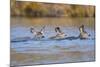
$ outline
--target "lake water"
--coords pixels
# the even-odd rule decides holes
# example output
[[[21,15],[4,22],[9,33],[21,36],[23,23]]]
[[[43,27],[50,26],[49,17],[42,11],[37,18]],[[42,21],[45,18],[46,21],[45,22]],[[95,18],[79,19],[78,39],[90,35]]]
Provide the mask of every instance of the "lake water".
[[[95,28],[95,22],[94,18],[65,18],[67,17],[61,18],[24,18],[18,17],[20,18],[15,17],[13,18],[11,18],[11,64],[12,66],[23,65],[32,65],[43,64],[60,63],[78,62],[89,61],[94,61],[95,59],[95,31],[94,26]],[[68,37],[75,36],[76,38],[79,34],[79,29],[78,29],[80,25],[81,25],[83,24],[85,25],[85,29],[91,36],[90,35],[89,39],[84,40],[76,39],[68,40],[70,39],[58,40],[49,40],[48,38],[52,36],[56,35],[54,28],[57,26],[59,26],[63,32],[67,34]],[[44,29],[45,37],[43,40],[35,40],[30,38],[33,38],[33,34],[31,33],[30,32],[30,27],[34,27],[36,31],[38,31],[44,26],[46,26],[45,31]],[[18,41],[13,41],[16,40]]]

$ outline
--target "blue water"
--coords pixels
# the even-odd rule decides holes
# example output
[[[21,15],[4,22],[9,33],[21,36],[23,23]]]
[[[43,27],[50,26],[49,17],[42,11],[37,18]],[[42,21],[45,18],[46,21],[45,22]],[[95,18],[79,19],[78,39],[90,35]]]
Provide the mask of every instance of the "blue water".
[[[94,31],[94,30],[87,28],[86,27],[86,31],[92,36],[88,37],[90,38],[86,40],[75,39],[71,40],[66,39],[62,40],[49,40],[48,38],[52,36],[56,35],[56,34],[53,27],[49,27],[49,25],[45,30],[45,38],[42,40],[43,39],[39,40],[30,39],[34,37],[34,36],[31,32],[30,34],[30,30],[29,27],[17,27],[11,28],[11,41],[15,40],[13,39],[17,40],[16,39],[20,41],[16,42],[11,42],[11,48],[15,49],[17,52],[23,52],[21,53],[25,52],[28,53],[26,52],[30,53],[33,52],[33,51],[38,53],[38,52],[42,53],[43,52],[51,53],[51,52],[55,53],[53,52],[60,52],[58,51],[63,50],[65,49],[71,51],[89,51],[94,50],[95,41],[94,36],[95,36]],[[68,36],[69,37],[73,36],[77,37],[79,35],[79,31],[78,28],[74,27],[73,28],[71,27],[72,28],[67,27],[69,28],[65,27],[61,27],[64,33],[65,32]],[[22,41],[20,40],[24,40],[23,39],[27,41]],[[38,30],[39,28],[37,27],[36,29]]]
[[[29,65],[44,64],[59,63],[72,62],[89,61],[94,61],[95,59],[95,37],[94,22],[94,18],[12,18],[11,21],[11,65]],[[85,31],[87,32],[91,35],[88,39],[84,40],[79,39],[74,39],[72,38],[71,40],[69,39],[63,39],[59,40],[49,39],[51,37],[56,35],[54,28],[57,26],[60,26],[61,30],[66,34],[67,34],[67,37],[73,37],[77,37],[79,34],[79,29],[78,29],[80,25],[81,25],[84,24],[85,26]],[[36,40],[35,41],[34,36],[30,31],[30,27],[34,27],[36,31],[38,31],[45,25],[46,27],[44,31],[45,38],[44,38],[40,40]]]

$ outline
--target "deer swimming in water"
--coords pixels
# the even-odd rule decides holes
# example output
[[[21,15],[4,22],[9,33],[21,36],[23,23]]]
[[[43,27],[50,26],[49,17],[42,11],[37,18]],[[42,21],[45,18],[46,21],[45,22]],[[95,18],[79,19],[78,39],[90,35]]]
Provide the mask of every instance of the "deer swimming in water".
[[[61,31],[60,27],[55,27],[55,32],[58,33],[54,36],[50,37],[50,39],[62,39],[66,37],[67,35],[63,32]]]
[[[87,33],[84,29],[84,25],[81,25],[79,28],[80,33],[79,38],[82,39],[86,39],[91,35]]]
[[[34,35],[34,38],[40,39],[45,37],[44,34],[43,29],[44,31],[45,26],[43,27],[42,28],[40,31],[35,31],[35,29],[34,28],[30,28],[30,32]]]

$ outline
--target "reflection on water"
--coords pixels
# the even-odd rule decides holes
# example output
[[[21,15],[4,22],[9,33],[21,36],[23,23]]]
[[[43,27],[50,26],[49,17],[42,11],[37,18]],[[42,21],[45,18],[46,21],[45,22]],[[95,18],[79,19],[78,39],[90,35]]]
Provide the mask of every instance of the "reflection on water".
[[[41,64],[58,63],[71,62],[88,61],[93,61],[95,60],[94,55],[94,50],[95,42],[94,38],[95,34],[94,29],[94,18],[11,18],[11,65],[32,65]],[[49,37],[54,35],[56,34],[54,30],[54,29],[56,26],[60,26],[63,32],[65,32],[69,37],[72,36],[77,36],[79,35],[79,31],[78,27],[82,24],[86,25],[85,26],[85,30],[92,35],[88,38],[90,39],[84,40],[77,39],[75,40],[70,40],[66,39],[62,40],[48,40]],[[30,32],[30,27],[34,27],[36,30],[40,30],[42,26],[46,25],[44,26],[46,26],[44,33],[45,33],[45,37],[44,40],[38,40],[30,39],[34,37],[33,36]],[[13,39],[20,40],[18,42],[12,42]],[[23,40],[24,38],[24,41],[20,41]]]

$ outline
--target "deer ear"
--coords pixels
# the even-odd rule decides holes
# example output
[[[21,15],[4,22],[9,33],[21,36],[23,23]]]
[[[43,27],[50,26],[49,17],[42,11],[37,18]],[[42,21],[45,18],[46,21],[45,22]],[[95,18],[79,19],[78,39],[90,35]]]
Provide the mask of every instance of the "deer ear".
[[[31,33],[33,33],[34,28],[31,27],[30,30]]]
[[[44,25],[40,31],[42,31],[46,28],[45,27]]]

